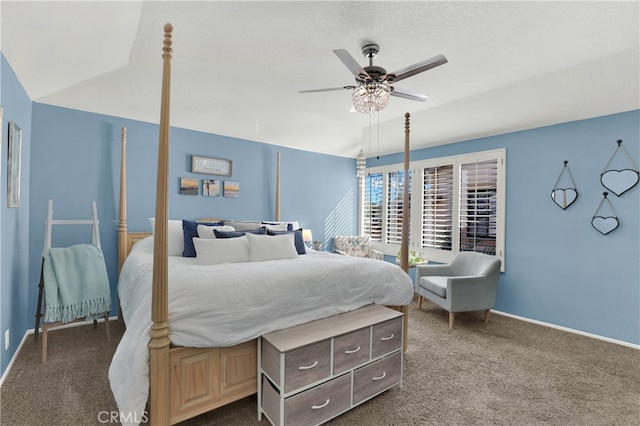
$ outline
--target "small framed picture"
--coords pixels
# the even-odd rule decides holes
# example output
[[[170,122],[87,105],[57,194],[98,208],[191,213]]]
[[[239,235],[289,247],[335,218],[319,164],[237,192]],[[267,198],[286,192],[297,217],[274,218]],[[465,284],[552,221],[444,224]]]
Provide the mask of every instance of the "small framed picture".
[[[224,181],[224,197],[239,197],[239,195],[240,187],[239,182],[233,181]]]
[[[220,196],[221,188],[221,180],[206,179],[202,179],[202,195],[205,196],[216,197]]]
[[[232,162],[229,160],[192,155],[192,167],[191,172],[196,173],[215,174],[213,175],[231,176],[232,172]]]
[[[8,165],[8,177],[7,198],[8,208],[17,208],[20,204],[21,158],[21,143],[22,131],[18,125],[13,122],[9,122]]]
[[[180,179],[180,195],[198,195],[199,181],[198,179],[182,177]]]

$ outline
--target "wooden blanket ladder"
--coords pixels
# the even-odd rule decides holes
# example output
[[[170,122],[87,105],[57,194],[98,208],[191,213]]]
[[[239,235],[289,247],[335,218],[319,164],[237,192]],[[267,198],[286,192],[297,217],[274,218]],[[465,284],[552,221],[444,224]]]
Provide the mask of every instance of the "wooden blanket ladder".
[[[44,246],[42,257],[40,279],[38,284],[39,290],[35,317],[34,340],[37,340],[40,324],[40,319],[43,318],[42,329],[42,363],[45,364],[47,359],[47,351],[48,333],[49,329],[63,324],[61,323],[46,323],[44,320],[44,308],[43,304],[44,286],[44,261],[49,252],[52,242],[52,233],[54,225],[92,225],[92,245],[101,249],[99,230],[99,224],[97,212],[96,201],[92,201],[92,214],[91,219],[78,220],[60,219],[53,219],[53,200],[49,200],[48,205],[48,211],[46,223]],[[111,342],[109,324],[109,313],[104,316],[107,341]],[[97,328],[97,320],[93,320],[94,329]],[[78,321],[84,321],[84,319],[79,319]]]

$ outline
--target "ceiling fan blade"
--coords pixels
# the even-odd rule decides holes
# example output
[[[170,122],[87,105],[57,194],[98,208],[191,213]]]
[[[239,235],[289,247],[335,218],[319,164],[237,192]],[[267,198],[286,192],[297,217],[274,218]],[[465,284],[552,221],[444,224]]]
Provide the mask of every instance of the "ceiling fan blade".
[[[423,102],[430,98],[429,96],[423,94],[393,87],[392,86],[392,90],[390,94],[392,96]]]
[[[323,92],[345,90],[350,90],[355,89],[355,86],[344,86],[342,87],[328,88],[320,89],[304,90],[300,90],[297,92],[302,93],[308,93]]]
[[[347,50],[343,49],[335,49],[333,51],[348,69],[352,72],[356,79],[361,80],[364,76],[364,78],[371,79],[369,75],[356,60],[351,56]]]
[[[387,74],[387,81],[392,82],[396,82],[436,67],[444,64],[448,62],[445,56],[441,54],[434,57],[399,70],[393,73]]]

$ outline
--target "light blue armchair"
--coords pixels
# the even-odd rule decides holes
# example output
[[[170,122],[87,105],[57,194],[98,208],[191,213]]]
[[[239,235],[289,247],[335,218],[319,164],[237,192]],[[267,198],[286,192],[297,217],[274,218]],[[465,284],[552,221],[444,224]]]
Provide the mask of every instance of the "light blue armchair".
[[[416,267],[415,290],[419,297],[418,303],[421,310],[423,298],[426,298],[449,312],[449,328],[454,329],[454,313],[484,310],[484,323],[488,322],[490,310],[495,304],[501,261],[497,257],[473,252],[461,252],[455,256],[451,263],[444,265],[420,265]]]

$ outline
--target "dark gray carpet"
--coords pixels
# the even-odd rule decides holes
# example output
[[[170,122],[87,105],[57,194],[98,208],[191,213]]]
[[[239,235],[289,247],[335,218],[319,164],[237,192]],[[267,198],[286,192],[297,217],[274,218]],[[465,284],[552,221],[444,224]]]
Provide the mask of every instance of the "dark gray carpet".
[[[483,324],[481,312],[457,315],[455,331],[448,330],[448,313],[426,301],[421,312],[413,304],[410,310],[409,350],[404,359],[404,387],[392,389],[328,423],[337,425],[640,425],[640,351],[630,348],[540,326],[497,315],[491,315],[489,324]],[[50,334],[48,364],[40,365],[40,337],[35,344],[31,335],[23,347],[1,390],[0,424],[5,425],[100,425],[108,417],[100,412],[117,411],[108,383],[107,372],[110,361],[123,330],[121,324],[112,322],[113,344],[107,345],[102,323],[96,331],[90,326],[54,331]],[[183,423],[189,425],[267,425],[268,421],[257,422],[255,395]]]

